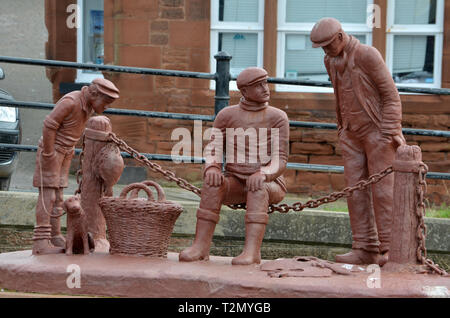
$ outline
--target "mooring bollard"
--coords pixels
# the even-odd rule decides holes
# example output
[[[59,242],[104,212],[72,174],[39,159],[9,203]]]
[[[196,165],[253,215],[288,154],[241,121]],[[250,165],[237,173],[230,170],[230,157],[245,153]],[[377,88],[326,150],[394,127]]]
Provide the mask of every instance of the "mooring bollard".
[[[99,201],[102,196],[113,196],[112,188],[118,181],[122,173],[124,167],[124,163],[119,150],[117,146],[109,141],[109,134],[112,130],[110,120],[104,116],[94,116],[88,122],[85,130],[84,137],[83,152],[81,156],[81,167],[82,178],[79,187],[82,208],[86,214],[88,222],[88,230],[93,236],[95,243],[95,251],[101,251],[108,252],[109,248],[109,244],[106,238],[106,223],[103,214],[99,205]]]
[[[423,165],[422,160],[421,147],[415,146],[402,145],[397,150],[393,165],[394,175],[394,196],[393,217],[389,258],[389,262],[400,264],[420,264],[417,255],[417,251],[420,243],[418,238],[418,234],[420,222],[417,212],[419,205],[419,199],[418,194],[420,165]]]

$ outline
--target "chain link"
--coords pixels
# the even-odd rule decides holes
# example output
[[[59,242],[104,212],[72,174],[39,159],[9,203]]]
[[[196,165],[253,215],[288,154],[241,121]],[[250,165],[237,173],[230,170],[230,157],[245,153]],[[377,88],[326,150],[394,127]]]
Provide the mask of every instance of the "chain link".
[[[297,202],[292,205],[284,204],[274,205],[270,205],[268,213],[278,212],[283,213],[287,213],[291,210],[299,212],[307,208],[316,208],[324,204],[334,202],[344,197],[348,197],[352,195],[355,190],[362,190],[373,184],[375,184],[394,171],[391,166],[381,172],[373,175],[368,178],[368,180],[361,180],[354,186],[345,188],[343,191],[331,193],[330,195],[314,200],[308,201],[304,204]],[[121,150],[131,155],[134,159],[150,168],[151,170],[160,174],[168,181],[174,182],[183,189],[190,191],[200,196],[201,194],[201,190],[183,179],[175,176],[174,172],[165,170],[159,165],[150,161],[150,160],[126,144],[126,142],[119,138],[113,133],[111,132],[109,136],[111,141],[115,143],[119,148]],[[244,203],[239,204],[227,205],[232,209],[246,209],[246,204]]]
[[[322,205],[334,202],[342,198],[346,198],[351,196],[353,192],[363,190],[373,184],[378,183],[382,179],[394,171],[391,166],[385,169],[379,173],[373,175],[368,178],[368,180],[362,180],[357,183],[353,186],[344,188],[341,192],[334,192],[328,195],[314,200],[310,200],[305,203],[297,202],[292,205],[283,204],[275,206],[274,204],[269,207],[269,213],[278,212],[282,213],[286,213],[292,210],[296,212],[300,212],[306,208],[316,208]]]
[[[76,173],[76,179],[78,186],[74,194],[74,195],[81,194],[82,178],[82,164],[84,156],[85,144],[85,134],[83,134],[82,139],[82,150],[79,157],[79,168]]]
[[[416,188],[416,192],[418,199],[416,213],[418,220],[417,236],[418,242],[418,247],[416,252],[418,261],[423,265],[428,266],[431,270],[440,275],[444,276],[448,276],[448,273],[443,269],[439,267],[439,265],[434,263],[431,259],[427,258],[427,251],[425,245],[425,241],[427,233],[427,228],[424,221],[425,215],[425,207],[424,196],[427,190],[426,175],[428,171],[428,167],[423,163],[421,163],[419,169],[419,180],[418,184]]]
[[[175,176],[175,172],[165,170],[159,165],[150,161],[149,159],[135,150],[129,146],[124,141],[117,137],[114,133],[110,133],[110,138],[119,148],[121,150],[131,155],[134,159],[150,168],[154,172],[161,174],[165,179],[169,181],[174,182],[180,187],[184,189],[192,192],[200,196],[201,194],[201,190],[188,182],[184,179]]]

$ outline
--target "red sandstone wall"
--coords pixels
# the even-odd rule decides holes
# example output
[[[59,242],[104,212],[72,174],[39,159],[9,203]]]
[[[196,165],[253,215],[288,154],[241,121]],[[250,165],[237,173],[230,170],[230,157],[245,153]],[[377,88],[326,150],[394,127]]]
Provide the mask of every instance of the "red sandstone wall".
[[[76,62],[76,28],[70,29],[66,27],[66,21],[67,17],[66,8],[70,5],[77,2],[73,0],[45,0],[45,22],[48,32],[48,40],[45,44],[46,55],[46,59],[70,61]],[[46,68],[47,76],[53,85],[53,99],[55,103],[61,96],[59,92],[59,83],[64,82],[74,82],[76,75],[76,70],[67,68]]]

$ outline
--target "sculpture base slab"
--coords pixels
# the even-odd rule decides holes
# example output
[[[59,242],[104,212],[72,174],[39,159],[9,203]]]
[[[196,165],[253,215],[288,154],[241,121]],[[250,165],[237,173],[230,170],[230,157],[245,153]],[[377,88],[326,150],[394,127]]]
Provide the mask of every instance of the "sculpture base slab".
[[[103,253],[67,256],[63,254],[35,256],[29,250],[0,254],[0,288],[23,292],[32,292],[73,295],[88,295],[134,297],[179,297],[183,298],[202,297],[248,297],[252,298],[299,297],[426,297],[434,296],[449,297],[450,279],[436,275],[384,272],[380,272],[381,288],[368,288],[368,282],[374,274],[363,272],[348,276],[334,274],[328,278],[300,277],[271,278],[264,272],[259,270],[259,265],[231,266],[231,258],[211,256],[211,260],[187,263],[178,262],[178,253],[169,253],[167,259],[114,255]],[[75,283],[72,263],[80,268],[80,288],[68,288],[68,282]]]

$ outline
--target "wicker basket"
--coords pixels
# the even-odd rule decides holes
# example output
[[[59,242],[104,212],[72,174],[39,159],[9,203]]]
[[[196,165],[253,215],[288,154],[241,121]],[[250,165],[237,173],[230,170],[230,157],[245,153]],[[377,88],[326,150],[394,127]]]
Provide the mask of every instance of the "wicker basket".
[[[100,199],[99,204],[105,217],[108,231],[108,236],[110,243],[110,254],[122,254],[161,257],[166,257],[169,241],[175,223],[183,208],[174,202],[166,201],[163,189],[156,183],[152,181],[146,181],[141,183],[134,183],[129,185],[123,189],[119,197],[104,197]],[[149,186],[155,187],[159,198],[155,201],[151,190]],[[143,189],[147,194],[148,198],[138,198],[138,192]]]

